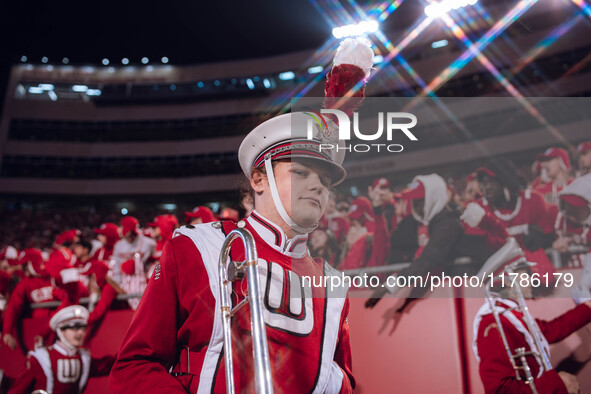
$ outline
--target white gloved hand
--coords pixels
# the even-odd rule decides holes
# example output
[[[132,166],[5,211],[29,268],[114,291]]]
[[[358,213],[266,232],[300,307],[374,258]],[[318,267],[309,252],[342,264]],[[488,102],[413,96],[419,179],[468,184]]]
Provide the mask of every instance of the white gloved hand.
[[[483,207],[476,203],[472,202],[473,203],[469,203],[460,218],[460,219],[471,227],[475,228],[479,225],[486,213]]]

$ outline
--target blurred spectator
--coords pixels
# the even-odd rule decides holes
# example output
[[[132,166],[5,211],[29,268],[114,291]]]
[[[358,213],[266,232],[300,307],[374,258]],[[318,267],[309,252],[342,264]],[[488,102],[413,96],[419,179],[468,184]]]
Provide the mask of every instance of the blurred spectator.
[[[461,196],[462,205],[465,206],[470,202],[474,201],[482,197],[482,192],[481,192],[477,176],[475,172],[469,174],[466,178],[465,187],[464,191]]]
[[[122,239],[115,244],[113,253],[115,260],[115,265],[113,275],[114,280],[127,294],[142,294],[146,286],[147,281],[146,272],[148,268],[149,260],[154,254],[156,250],[156,242],[140,233],[139,224],[138,220],[134,217],[130,216],[125,216],[121,221],[121,229]],[[139,303],[139,298],[132,298],[127,301],[134,311]]]
[[[349,215],[350,226],[345,239],[345,243],[341,252],[340,261],[336,263],[339,269],[344,270],[375,266],[384,264],[386,258],[388,247],[388,233],[384,217],[381,213],[381,201],[376,203],[379,207],[379,217],[377,221],[374,212],[374,207],[368,198],[364,197],[358,197],[351,203]]]
[[[95,228],[94,231],[97,235],[97,239],[101,242],[102,246],[101,248],[97,249],[93,255],[97,257],[95,258],[100,261],[108,261],[111,257],[113,253],[113,249],[116,242],[120,239],[117,225],[113,223],[103,223],[99,228]]]
[[[486,168],[482,167],[477,170],[477,175],[480,182],[483,194],[482,200],[477,201],[487,213],[492,213],[503,223],[508,234],[516,239],[524,250],[527,259],[538,264],[531,269],[536,273],[543,275],[550,272],[550,278],[555,271],[543,248],[550,247],[554,239],[549,218],[549,208],[541,194],[535,191],[521,189],[523,182],[513,164],[504,158],[500,158],[492,161]]]
[[[330,264],[333,268],[337,262],[336,260],[340,253],[340,245],[331,229],[329,227],[328,221],[326,218],[322,218],[317,228],[309,235],[308,246],[310,251],[310,255],[314,257],[321,257]]]
[[[60,294],[56,290],[47,271],[45,262],[39,250],[30,248],[23,251],[19,257],[19,264],[25,265],[30,276],[25,277],[15,288],[11,294],[8,301],[4,318],[3,327],[3,342],[12,349],[16,349],[17,343],[17,328],[20,319],[25,313],[29,304],[36,303],[46,303],[52,301],[60,301]],[[38,309],[33,309],[31,313],[31,317],[45,317],[51,315],[51,309],[40,308]]]
[[[410,266],[398,272],[397,276],[423,276],[430,272],[437,272],[450,267],[453,263],[458,244],[463,232],[463,228],[459,220],[459,213],[449,201],[447,186],[443,178],[436,174],[416,176],[410,186],[401,193],[400,198],[412,201],[412,216],[403,220],[396,231],[390,237],[391,250],[389,261],[393,263],[400,263],[399,257],[406,255],[413,260]],[[414,298],[422,296],[428,289],[422,288],[410,291],[406,289],[404,294],[400,293],[401,288],[384,286],[376,289],[365,305],[370,308],[374,307],[381,298],[388,292],[402,298],[409,295]],[[408,256],[409,252],[414,252],[414,256]],[[409,303],[405,301],[403,308]]]
[[[551,147],[541,154],[537,156],[537,160],[540,161],[542,169],[542,179],[546,178],[548,182],[540,183],[533,188],[542,194],[547,202],[554,205],[558,204],[558,194],[572,179],[570,174],[571,168],[570,159],[567,151],[561,148]]]
[[[577,151],[579,155],[578,162],[578,167],[577,176],[581,176],[587,174],[591,172],[591,141],[586,141],[580,143],[577,147]]]
[[[191,212],[185,212],[185,219],[186,223],[190,225],[194,225],[203,223],[207,223],[216,221],[215,216],[209,207],[203,206],[199,206],[194,208]]]
[[[220,215],[220,219],[223,220],[230,220],[236,223],[239,221],[239,212],[235,209],[228,207],[224,207],[221,212]]]
[[[576,179],[560,192],[561,207],[561,211],[557,213],[553,219],[555,233],[557,238],[552,245],[553,249],[563,254],[567,261],[565,265],[572,268],[578,268],[582,267],[585,260],[586,253],[576,254],[569,253],[569,247],[573,245],[584,246],[587,250],[591,245],[591,232],[589,228],[591,225],[591,174],[587,174]]]

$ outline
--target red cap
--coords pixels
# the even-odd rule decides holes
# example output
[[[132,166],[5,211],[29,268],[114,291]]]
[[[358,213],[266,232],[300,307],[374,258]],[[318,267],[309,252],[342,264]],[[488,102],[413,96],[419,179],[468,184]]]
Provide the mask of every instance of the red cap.
[[[109,243],[113,242],[112,243],[116,242],[119,238],[118,226],[116,224],[112,223],[104,223],[98,228],[94,228],[94,232],[98,234],[102,234],[106,236],[108,244]]]
[[[58,245],[61,245],[68,241],[72,242],[80,235],[80,231],[76,229],[72,229],[63,232],[58,236],[55,243]]]
[[[362,217],[369,218],[373,218],[373,209],[371,203],[369,199],[365,197],[358,197],[351,203],[348,216],[352,220],[358,219]]]
[[[178,224],[178,220],[175,215],[170,214],[161,215],[156,217],[153,222],[147,224],[150,227],[156,227],[160,228],[162,238],[167,238],[171,237],[174,230]]]
[[[121,219],[121,232],[123,236],[127,235],[132,230],[135,234],[139,234],[139,222],[135,217],[131,216],[125,216],[125,217]]]
[[[28,248],[21,252],[18,259],[18,264],[21,265],[31,263],[30,267],[35,275],[42,276],[47,275],[44,268],[44,264],[43,257],[40,250],[33,248]]]
[[[423,183],[417,180],[418,181],[413,181],[410,185],[399,194],[399,198],[408,200],[419,199],[425,198],[425,189]]]
[[[483,175],[487,175],[493,178],[497,178],[497,176],[493,171],[489,169],[484,167],[479,167],[475,172],[476,176],[479,178],[483,176]]]
[[[198,206],[193,209],[192,212],[185,212],[185,218],[187,222],[191,221],[193,219],[197,218],[201,218],[203,223],[207,223],[216,221],[215,217],[212,211],[208,207],[204,206]]]
[[[568,155],[567,151],[561,148],[553,147],[549,147],[544,153],[536,155],[536,159],[540,161],[546,161],[555,158],[560,158],[562,167],[566,170],[568,170],[571,168],[569,155]]]
[[[3,248],[0,252],[0,260],[2,260],[6,259],[9,265],[17,265],[18,263],[19,255],[18,250],[14,247],[10,245]]]
[[[380,188],[389,188],[390,186],[388,179],[384,178],[379,178],[375,180],[372,185],[373,188],[379,187]]]
[[[591,150],[591,141],[586,141],[579,143],[577,147],[577,151],[580,153],[584,153]]]
[[[558,197],[570,205],[577,207],[587,206],[590,205],[590,202],[586,200],[582,197],[577,195],[569,194],[562,194]]]
[[[469,174],[468,174],[466,178],[466,185],[470,182],[475,179],[477,179],[477,175],[476,172],[474,172]]]

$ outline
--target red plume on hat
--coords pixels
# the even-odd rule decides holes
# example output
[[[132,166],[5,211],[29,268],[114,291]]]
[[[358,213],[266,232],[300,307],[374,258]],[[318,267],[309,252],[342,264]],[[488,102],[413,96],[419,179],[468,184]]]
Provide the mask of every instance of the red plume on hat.
[[[339,109],[346,112],[349,117],[361,102],[361,100],[342,100],[341,97],[352,97],[363,98],[365,93],[365,80],[369,76],[373,62],[373,52],[367,40],[361,39],[348,38],[341,42],[334,59],[333,67],[327,75],[325,90],[325,96],[324,107],[328,109]]]

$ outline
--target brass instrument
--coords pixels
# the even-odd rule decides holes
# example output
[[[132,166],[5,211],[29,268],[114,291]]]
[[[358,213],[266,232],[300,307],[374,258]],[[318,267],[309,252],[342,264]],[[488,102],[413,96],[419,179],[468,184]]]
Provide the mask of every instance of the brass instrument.
[[[259,273],[257,268],[258,258],[256,246],[252,234],[244,228],[239,228],[230,232],[223,244],[219,260],[219,273],[220,295],[224,339],[225,373],[228,393],[233,394],[235,390],[233,375],[233,363],[231,329],[231,320],[238,310],[250,302],[251,324],[251,329],[253,341],[253,354],[255,369],[255,387],[257,393],[273,393],[270,364],[266,331],[263,317],[262,298],[259,283]],[[231,300],[232,284],[235,280],[244,278],[245,275],[247,280],[248,295],[233,308]],[[239,238],[243,241],[245,252],[245,260],[240,262],[231,261],[227,264],[232,243]]]
[[[499,292],[492,290],[494,279],[487,282],[485,288],[486,298],[489,304],[503,342],[505,350],[508,356],[516,375],[516,380],[522,380],[521,376],[519,372],[523,370],[526,378],[526,382],[530,387],[533,393],[537,394],[537,390],[534,383],[534,379],[529,366],[526,360],[526,356],[533,356],[541,361],[542,372],[552,370],[550,358],[542,344],[542,334],[537,324],[530,313],[524,298],[523,293],[517,280],[514,284],[515,297],[518,305],[515,309],[522,313],[527,329],[534,341],[535,348],[528,351],[524,348],[513,349],[515,353],[510,349],[506,335],[501,322],[499,313],[495,307],[496,301],[500,296]],[[502,268],[500,275],[508,275],[514,273],[517,267],[524,264],[529,264],[526,259],[524,254],[517,242],[514,238],[509,238],[506,244],[502,247],[486,261],[479,273],[493,273]],[[515,258],[516,260],[507,265],[505,265]],[[520,364],[515,363],[518,359]]]

